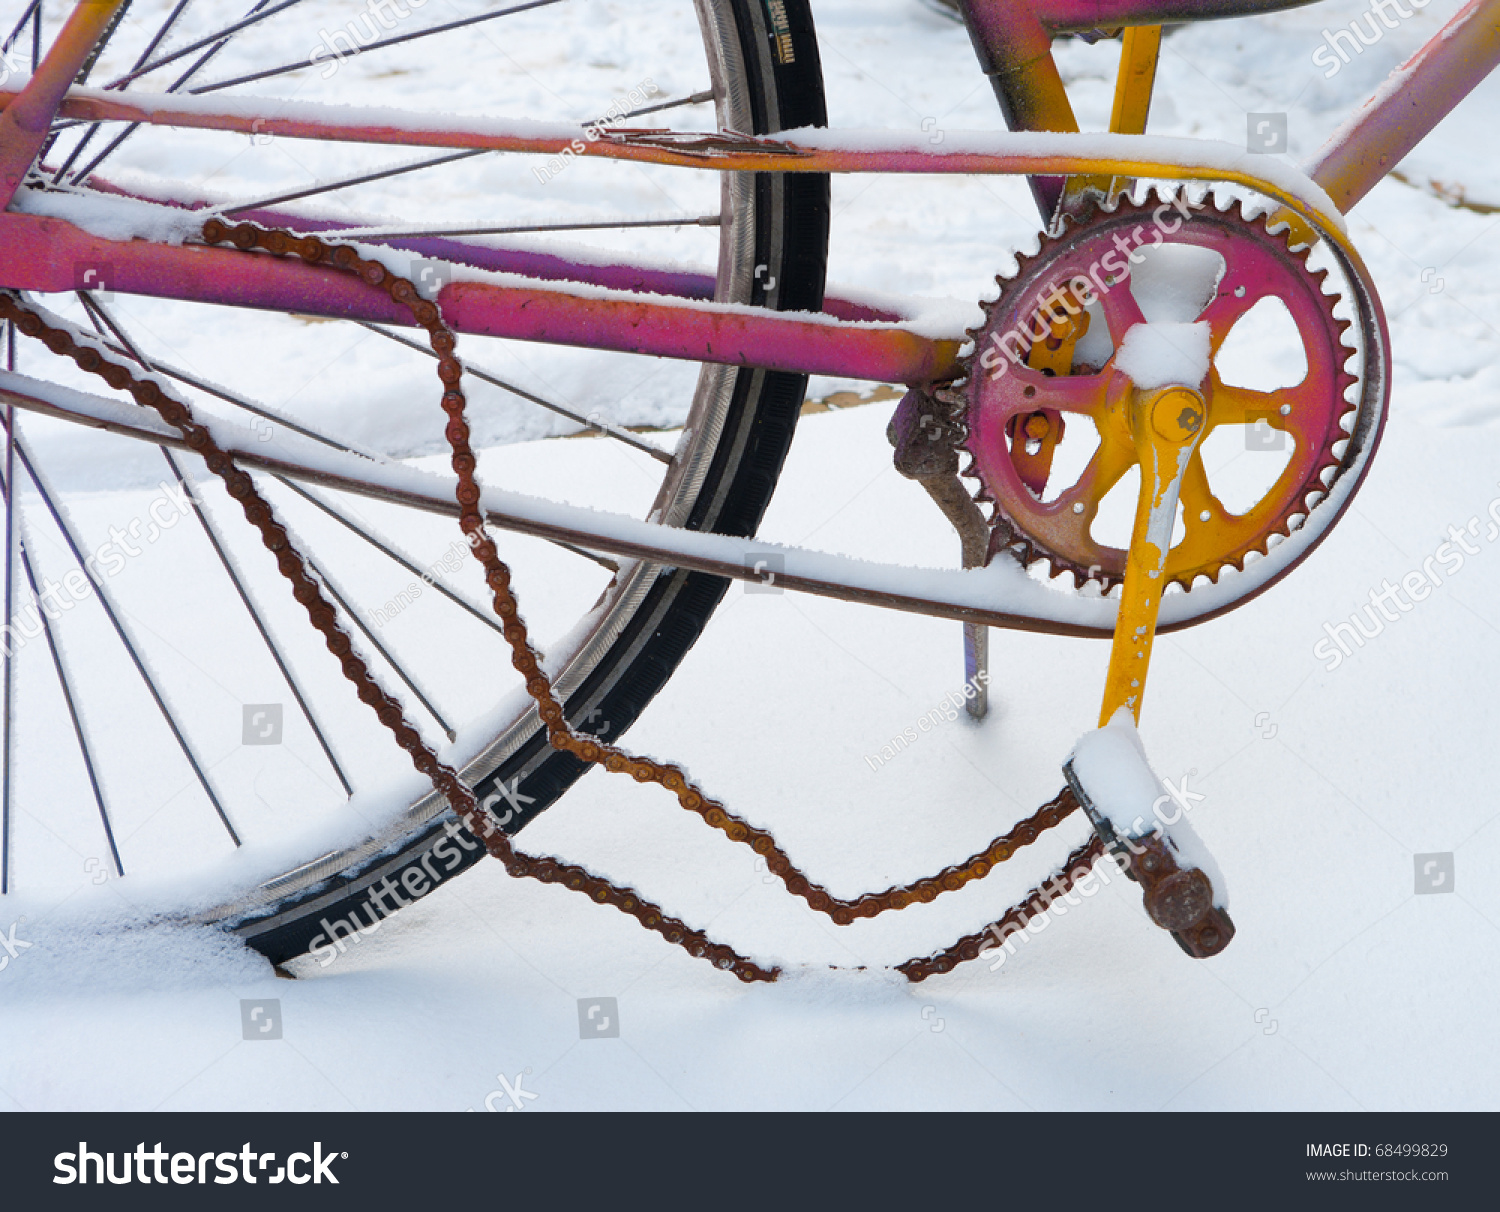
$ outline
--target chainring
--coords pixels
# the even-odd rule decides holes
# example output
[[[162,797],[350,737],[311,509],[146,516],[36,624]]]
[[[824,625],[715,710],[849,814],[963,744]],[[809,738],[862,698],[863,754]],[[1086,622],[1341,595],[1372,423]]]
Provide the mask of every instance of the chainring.
[[[1187,469],[1182,491],[1184,537],[1169,552],[1166,577],[1186,590],[1202,575],[1215,583],[1226,565],[1240,570],[1252,552],[1264,556],[1275,535],[1286,537],[1320,500],[1339,458],[1334,449],[1349,437],[1343,421],[1357,408],[1345,399],[1356,378],[1344,368],[1357,351],[1342,340],[1351,324],[1333,315],[1340,296],[1322,290],[1328,271],[1308,269],[1308,249],[1292,250],[1286,229],[1273,233],[1265,216],[1248,217],[1242,203],[1189,205],[1185,200],[1161,193],[1098,209],[1043,240],[1034,256],[1018,255],[1015,274],[996,278],[1001,297],[983,306],[987,319],[969,334],[975,349],[963,360],[964,375],[940,393],[963,422],[971,463],[961,473],[978,481],[976,500],[992,505],[990,554],[1007,551],[1026,566],[1046,560],[1052,577],[1070,572],[1075,586],[1097,581],[1105,592],[1124,579],[1127,552],[1096,541],[1091,531],[1103,497],[1137,461],[1127,422],[1132,382],[1114,363],[1127,330],[1146,319],[1132,293],[1132,267],[1148,259],[1138,253],[1167,244],[1195,246],[1218,253],[1224,268],[1193,322],[1208,322],[1213,360],[1236,322],[1263,298],[1280,297],[1302,337],[1307,373],[1298,385],[1264,392],[1225,384],[1213,362],[1202,385],[1209,427],[1263,423],[1293,440],[1296,447],[1274,484],[1243,514],[1230,513],[1210,488],[1200,448]],[[1026,418],[1040,414],[1098,428],[1099,447],[1077,481],[1044,500],[1029,456],[1037,444],[1026,440]],[[1068,358],[1072,372],[1057,373],[1058,323],[1086,308],[1096,323],[1102,315],[1114,348],[1101,367]]]

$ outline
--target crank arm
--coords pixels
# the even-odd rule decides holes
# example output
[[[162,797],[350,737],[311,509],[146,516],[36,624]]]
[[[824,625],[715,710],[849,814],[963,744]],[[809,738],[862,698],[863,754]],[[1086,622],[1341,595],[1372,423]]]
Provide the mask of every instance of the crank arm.
[[[1155,924],[1171,933],[1185,952],[1200,959],[1219,953],[1235,932],[1224,906],[1222,876],[1215,888],[1211,860],[1182,817],[1196,795],[1181,787],[1179,811],[1168,821],[1160,809],[1175,796],[1158,794],[1163,785],[1148,764],[1136,730],[1166,579],[1165,573],[1182,481],[1205,429],[1206,407],[1198,390],[1182,383],[1149,390],[1133,389],[1129,409],[1129,423],[1139,459],[1141,482],[1098,730],[1082,739],[1065,765],[1064,774],[1103,844],[1142,890],[1146,911]]]
[[[1137,723],[1165,585],[1165,573],[1182,481],[1203,432],[1206,410],[1201,394],[1192,387],[1174,384],[1151,391],[1134,390],[1130,406],[1130,424],[1139,459],[1141,482],[1100,717],[1100,727],[1107,726],[1121,708],[1128,708]]]

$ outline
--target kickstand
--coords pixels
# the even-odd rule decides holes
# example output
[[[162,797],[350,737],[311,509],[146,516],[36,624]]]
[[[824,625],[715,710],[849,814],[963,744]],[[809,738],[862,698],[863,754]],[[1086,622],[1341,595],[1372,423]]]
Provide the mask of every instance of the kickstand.
[[[920,483],[959,534],[964,569],[983,567],[987,560],[990,526],[958,476],[959,458],[957,448],[963,433],[953,416],[953,406],[924,390],[912,389],[901,399],[886,433],[893,447],[895,468],[903,475]],[[964,623],[964,661],[966,677],[966,709],[973,719],[982,719],[987,715],[988,663],[988,627],[977,623]],[[976,691],[969,699],[968,686]]]

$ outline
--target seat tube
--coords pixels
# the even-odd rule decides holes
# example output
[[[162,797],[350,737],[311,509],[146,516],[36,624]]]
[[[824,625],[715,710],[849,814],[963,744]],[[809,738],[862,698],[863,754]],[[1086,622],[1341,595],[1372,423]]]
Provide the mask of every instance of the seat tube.
[[[959,0],[959,6],[982,70],[990,80],[1008,128],[1014,131],[1078,132],[1079,127],[1051,51],[1051,35],[1026,0]],[[1044,223],[1051,223],[1063,193],[1065,178],[1032,176],[1028,179]]]

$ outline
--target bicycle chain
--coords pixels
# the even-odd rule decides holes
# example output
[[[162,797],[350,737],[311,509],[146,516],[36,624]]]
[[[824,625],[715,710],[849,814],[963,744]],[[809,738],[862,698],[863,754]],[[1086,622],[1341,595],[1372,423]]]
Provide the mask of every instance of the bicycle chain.
[[[975,959],[994,952],[984,950],[983,944],[990,940],[1004,945],[1008,940],[1007,927],[1018,929],[1026,926],[1032,918],[1050,909],[1052,902],[1070,892],[1073,886],[1105,853],[1103,842],[1095,835],[1072,852],[1054,877],[1040,885],[998,920],[977,933],[963,937],[947,948],[926,957],[915,957],[895,966],[910,982],[917,983],[930,976],[948,972],[960,962]]]
[[[521,673],[554,749],[673,792],[681,805],[733,840],[750,846],[791,892],[841,925],[922,902],[981,878],[1080,807],[1069,788],[974,855],[927,878],[848,900],[835,897],[800,871],[769,834],[738,817],[691,782],[683,768],[630,754],[571,727],[533,648],[511,584],[511,573],[484,527],[464,395],[454,333],[413,283],[346,245],[332,245],[315,237],[212,218],[202,228],[204,242],[289,256],[354,274],[409,311],[437,354],[452,465],[459,482],[460,525],[483,570],[517,670]],[[337,620],[337,613],[249,475],[239,468],[165,381],[140,376],[105,350],[78,342],[67,328],[50,324],[12,292],[0,292],[0,316],[118,390],[124,389],[176,429],[226,487],[277,559],[278,567],[358,694],[469,830],[514,877],[561,884],[635,917],[642,926],[746,981],[774,981],[781,969],[763,967],[664,912],[635,892],[569,863],[520,854],[453,769],[443,764],[406,719],[401,704],[381,687]],[[983,931],[929,957],[911,959],[896,967],[915,982],[977,954]],[[994,924],[997,930],[1018,917],[1022,923],[1050,901],[1043,884]],[[1063,877],[1071,888],[1073,867],[1098,842],[1089,842],[1069,858]]]

